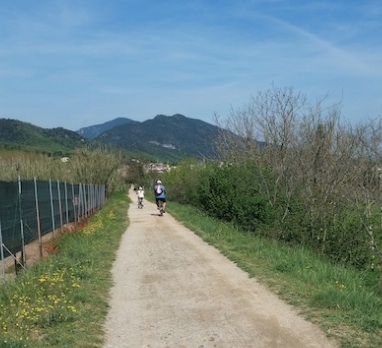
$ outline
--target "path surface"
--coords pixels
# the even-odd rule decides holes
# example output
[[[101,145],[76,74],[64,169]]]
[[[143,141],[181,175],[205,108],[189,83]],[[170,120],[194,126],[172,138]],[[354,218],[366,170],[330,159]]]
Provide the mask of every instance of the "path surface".
[[[320,330],[304,320],[289,306],[284,303],[231,262],[189,230],[184,227],[167,213],[159,218],[155,205],[146,201],[143,209],[137,209],[135,192],[130,190],[130,196],[134,203],[128,209],[130,225],[123,236],[112,271],[115,283],[111,291],[110,309],[105,325],[106,339],[104,348],[229,348],[265,347],[298,348],[334,347]]]

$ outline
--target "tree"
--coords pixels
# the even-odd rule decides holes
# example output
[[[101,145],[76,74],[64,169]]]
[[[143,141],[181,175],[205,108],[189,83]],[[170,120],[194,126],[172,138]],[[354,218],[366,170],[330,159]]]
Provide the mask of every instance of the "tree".
[[[378,241],[382,241],[382,218],[378,209],[382,207],[380,174],[382,154],[382,122],[371,122],[367,125],[350,126],[340,122],[340,104],[325,106],[325,97],[313,104],[307,102],[306,96],[290,88],[277,88],[273,86],[268,90],[257,94],[245,108],[231,111],[224,123],[216,116],[217,122],[228,131],[221,136],[219,146],[222,159],[233,165],[241,163],[254,163],[253,180],[259,193],[267,198],[269,204],[278,215],[275,237],[310,246],[328,255],[335,260],[352,264],[362,267],[369,264],[372,256],[378,253]],[[376,216],[381,220],[378,226]]]

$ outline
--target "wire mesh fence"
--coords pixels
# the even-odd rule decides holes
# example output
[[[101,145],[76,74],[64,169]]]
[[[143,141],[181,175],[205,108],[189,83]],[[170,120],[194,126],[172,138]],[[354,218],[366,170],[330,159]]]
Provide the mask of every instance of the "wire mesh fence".
[[[89,184],[70,184],[58,181],[40,181],[36,179],[23,181],[19,178],[17,182],[8,182],[0,181],[0,244],[1,266],[1,277],[6,280],[10,265],[14,265],[14,272],[21,268],[26,268],[26,245],[36,241],[39,246],[40,255],[42,258],[42,247],[43,237],[49,233],[54,234],[58,231],[64,232],[65,227],[71,225],[75,230],[79,223],[100,209],[105,203],[105,185]]]

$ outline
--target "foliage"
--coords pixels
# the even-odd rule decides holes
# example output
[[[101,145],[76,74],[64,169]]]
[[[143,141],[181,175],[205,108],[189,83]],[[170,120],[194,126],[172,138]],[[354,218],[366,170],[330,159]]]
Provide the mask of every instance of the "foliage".
[[[304,245],[324,254],[334,261],[362,268],[372,267],[378,263],[378,270],[382,269],[382,255],[381,214],[382,198],[381,193],[382,123],[380,119],[355,126],[347,126],[340,122],[339,105],[326,106],[321,99],[314,105],[309,104],[306,97],[301,93],[297,93],[291,88],[278,88],[273,86],[268,90],[257,94],[244,110],[233,111],[227,118],[225,127],[242,138],[238,143],[237,137],[227,137],[221,140],[222,156],[233,165],[241,167],[243,163],[255,163],[257,167],[258,190],[267,200],[275,216],[272,223],[266,226],[268,235],[295,245]]]
[[[305,246],[327,257],[335,263],[344,264],[361,269],[374,269],[382,275],[382,211],[381,178],[382,120],[352,127],[340,123],[338,105],[324,106],[322,100],[311,106],[302,93],[297,93],[291,88],[274,88],[258,94],[245,109],[234,111],[226,118],[226,132],[220,134],[218,147],[222,159],[220,163],[206,162],[200,165],[184,166],[177,171],[171,172],[166,180],[170,183],[169,192],[176,192],[173,198],[178,201],[193,204],[212,216],[228,222],[233,222],[239,227],[274,240],[279,240],[291,245]],[[192,187],[192,192],[184,193]]]
[[[182,162],[169,172],[163,175],[163,181],[166,185],[169,199],[188,204],[196,203],[198,199],[198,194],[197,189],[204,174],[206,169],[204,165],[200,163],[196,160],[190,159]]]
[[[69,170],[77,182],[86,183],[93,183],[104,184],[106,187],[106,191],[108,195],[123,188],[124,184],[122,176],[118,172],[122,162],[122,159],[115,153],[106,149],[97,148],[92,150],[88,148],[84,147],[76,150],[72,158],[69,163]]]
[[[367,219],[362,212],[365,208],[356,211],[351,203],[339,205],[331,204],[323,210],[317,211],[313,214],[304,195],[305,186],[301,185],[293,196],[289,197],[283,192],[279,192],[277,200],[271,204],[261,187],[262,180],[259,179],[259,170],[254,163],[238,163],[230,165],[218,165],[211,163],[184,162],[164,177],[168,190],[170,199],[198,207],[211,216],[227,222],[232,222],[241,228],[272,239],[283,241],[291,245],[303,245],[325,255],[336,263],[352,265],[362,269],[370,267],[378,262],[376,249],[371,248],[370,239],[370,234],[365,231],[365,224],[370,228],[377,237],[381,235],[379,213],[376,208]],[[272,180],[274,176],[268,174],[268,190],[274,190]]]
[[[71,153],[75,148],[88,144],[80,135],[75,132],[67,130],[61,127],[52,129],[44,129],[25,122],[9,119],[0,119],[0,148],[8,150],[20,150],[28,152],[37,152],[51,156],[65,156]]]
[[[272,215],[269,210],[269,206],[264,198],[258,191],[258,185],[254,179],[256,167],[236,166],[232,166],[228,165],[218,166],[206,163],[200,164],[193,162],[183,162],[180,166],[168,173],[165,178],[169,193],[170,198],[183,203],[192,204],[201,208],[209,215],[220,219],[224,221],[233,222],[250,231],[255,231],[257,227],[270,219]]]
[[[16,181],[19,174],[23,180],[30,180],[35,177],[41,180],[48,180],[50,179],[64,181],[71,183],[93,183],[106,185],[107,195],[109,195],[124,188],[126,177],[129,173],[123,173],[124,165],[124,160],[123,156],[105,148],[92,148],[88,146],[84,146],[73,152],[66,162],[62,162],[60,158],[56,158],[39,153],[29,153],[22,151],[4,151],[0,152],[0,180],[11,181]]]
[[[126,179],[127,179],[130,184],[134,184],[134,183],[138,186],[145,186],[146,176],[144,169],[144,162],[140,160],[134,160],[136,159],[128,161],[127,166],[128,164],[128,174]]]
[[[234,210],[233,203],[235,199],[235,196],[239,194],[236,188],[236,182],[234,182],[234,177],[232,177],[229,167],[223,168],[217,168],[213,169],[209,174],[208,179],[208,186],[203,187],[209,190],[200,190],[198,204],[204,208],[207,213],[225,221],[233,221],[234,217]]]

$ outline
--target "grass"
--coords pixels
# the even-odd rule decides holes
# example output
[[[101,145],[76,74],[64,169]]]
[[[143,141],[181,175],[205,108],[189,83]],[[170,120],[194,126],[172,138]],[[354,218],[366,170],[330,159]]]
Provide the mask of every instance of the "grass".
[[[121,236],[125,230],[128,222],[126,212],[128,201],[127,195],[121,193],[114,196],[108,201],[103,209],[90,219],[86,225],[78,232],[62,236],[56,239],[57,251],[46,260],[18,276],[14,282],[10,282],[2,286],[0,296],[0,347],[5,348],[32,347],[76,347],[80,348],[91,347],[100,347],[103,341],[102,328],[108,309],[108,294],[112,284],[110,269],[115,258],[115,253],[118,248]]]
[[[15,281],[2,286],[0,294],[0,348],[72,347],[83,348],[102,347],[104,338],[102,329],[108,310],[109,289],[113,286],[110,272],[121,237],[128,223],[126,215],[128,200],[126,194],[121,193],[112,197],[101,211],[91,218],[81,231],[63,236],[56,240],[57,251],[46,260],[18,276]],[[378,292],[377,274],[370,272],[361,272],[334,266],[306,250],[291,248],[261,239],[208,217],[194,209],[170,202],[168,209],[170,213],[233,261],[251,276],[255,277],[283,299],[297,308],[307,318],[320,326],[332,338],[338,341],[345,348],[367,347],[371,348],[382,347],[382,300]]]
[[[289,247],[259,238],[252,234],[240,231],[229,224],[223,223],[207,217],[196,209],[172,203],[168,206],[170,213],[207,242],[214,246],[251,276],[256,278],[268,287],[281,298],[298,309],[303,316],[320,326],[330,338],[335,339],[341,347],[352,348],[366,347],[371,348],[382,347],[382,297],[380,279],[377,272],[369,271],[362,272],[333,265],[328,261],[307,250]]]

